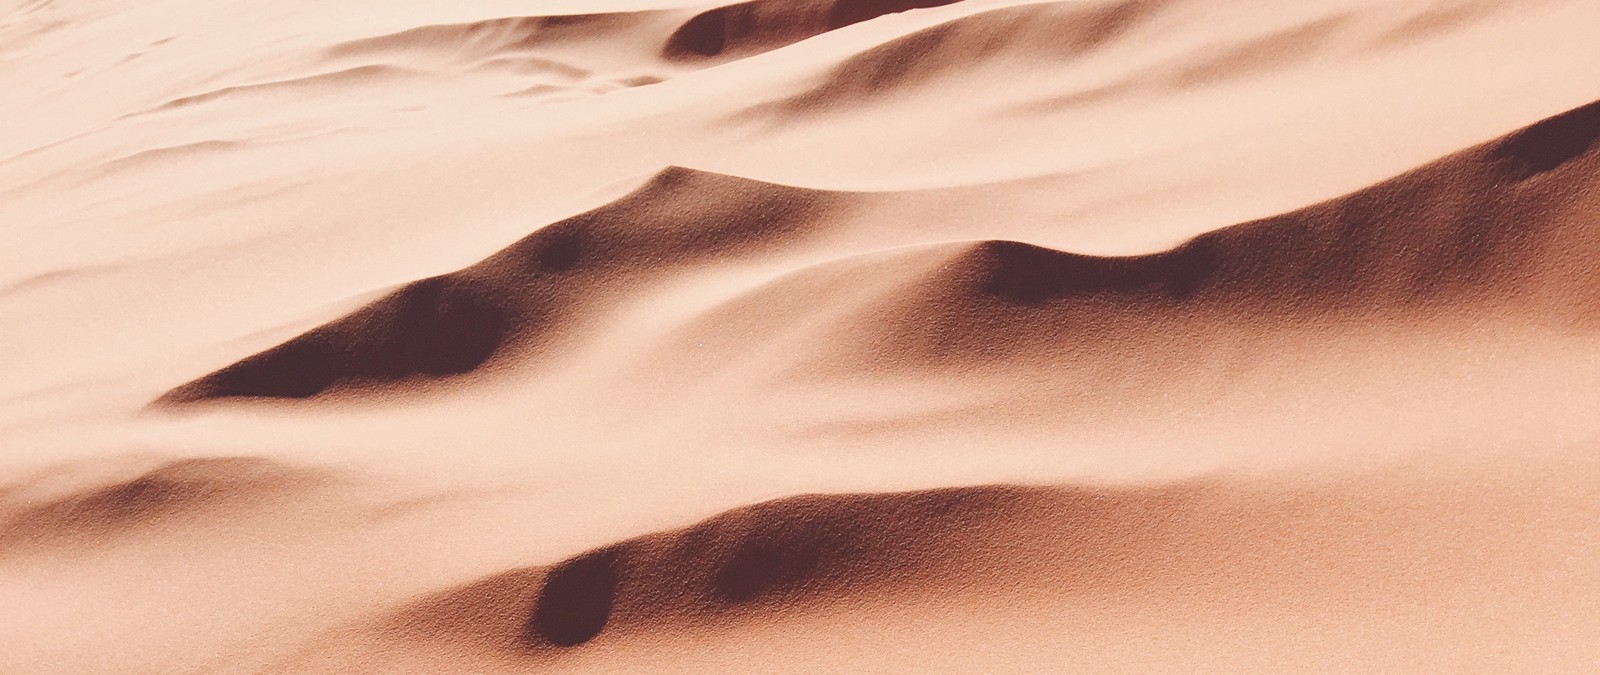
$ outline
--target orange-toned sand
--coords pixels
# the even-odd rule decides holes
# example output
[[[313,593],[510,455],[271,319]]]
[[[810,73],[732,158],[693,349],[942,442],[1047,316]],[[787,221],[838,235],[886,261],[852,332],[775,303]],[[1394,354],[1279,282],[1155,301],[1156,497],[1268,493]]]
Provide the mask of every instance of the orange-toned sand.
[[[0,9],[0,639],[0,673],[1045,672],[1594,672],[1600,665],[1600,15],[1592,0],[755,0],[722,6],[673,0],[467,0],[439,3],[8,0]]]

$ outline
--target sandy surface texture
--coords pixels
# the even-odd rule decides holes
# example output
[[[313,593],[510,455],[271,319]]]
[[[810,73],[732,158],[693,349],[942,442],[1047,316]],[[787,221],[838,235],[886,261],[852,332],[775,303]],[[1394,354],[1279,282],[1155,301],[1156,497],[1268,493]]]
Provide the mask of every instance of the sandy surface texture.
[[[680,0],[230,1],[0,0],[0,627],[0,674],[493,673],[1600,672],[1600,4],[1589,0],[759,0],[717,5]]]

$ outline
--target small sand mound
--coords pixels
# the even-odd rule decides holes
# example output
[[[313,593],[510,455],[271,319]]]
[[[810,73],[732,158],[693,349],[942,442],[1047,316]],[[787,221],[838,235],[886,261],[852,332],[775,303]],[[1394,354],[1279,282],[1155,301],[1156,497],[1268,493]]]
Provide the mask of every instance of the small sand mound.
[[[776,49],[833,30],[893,13],[952,4],[958,0],[753,0],[724,6],[700,13],[681,25],[669,38],[664,49],[664,57],[678,61],[738,58]]]
[[[607,297],[689,265],[726,257],[752,254],[808,232],[826,212],[845,203],[846,196],[673,167],[662,172],[637,191],[613,203],[548,226],[475,265],[453,273],[409,284],[350,315],[167,393],[160,402],[171,404],[230,397],[305,398],[349,386],[374,386],[468,374],[515,347],[527,348],[545,345],[581,320],[586,311]]]
[[[326,478],[305,470],[287,467],[261,458],[223,457],[187,459],[170,462],[129,480],[102,485],[30,506],[0,519],[0,550],[55,545],[101,545],[119,537],[134,536],[143,528],[186,517],[196,517],[209,512],[246,506],[317,484]]]

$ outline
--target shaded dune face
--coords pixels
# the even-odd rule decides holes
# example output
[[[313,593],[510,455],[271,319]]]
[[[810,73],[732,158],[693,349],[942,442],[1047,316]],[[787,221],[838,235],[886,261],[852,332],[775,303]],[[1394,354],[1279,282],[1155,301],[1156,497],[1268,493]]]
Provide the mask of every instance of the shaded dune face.
[[[752,0],[705,11],[686,21],[669,37],[663,51],[664,58],[679,61],[743,57],[779,48],[826,32],[886,15],[916,9],[954,4],[955,0]]]
[[[95,546],[138,535],[142,530],[166,522],[188,518],[198,518],[217,511],[237,509],[308,489],[328,479],[312,471],[285,466],[260,458],[230,457],[186,459],[170,462],[128,480],[110,483],[33,503],[0,516],[0,555],[7,551],[52,546]]]
[[[977,293],[1011,304],[1032,306],[1080,296],[1106,294],[1159,299],[1174,303],[1184,301],[1193,295],[1215,264],[1210,247],[1192,245],[1158,255],[1121,258],[1077,255],[1011,241],[989,241],[980,243],[967,250],[953,266],[957,275],[970,275]]]
[[[1285,215],[1212,232],[1188,244],[1214,247],[1219,265],[1206,285],[1218,296],[1295,308],[1366,307],[1381,310],[1414,310],[1441,302],[1473,304],[1507,299],[1558,286],[1566,293],[1593,294],[1596,280],[1593,267],[1568,265],[1574,256],[1590,257],[1599,245],[1592,217],[1600,155],[1593,147],[1600,125],[1593,103],[1350,195]]]
[[[1518,181],[1554,170],[1591,152],[1600,138],[1600,100],[1590,104],[1533,125],[1506,138],[1494,146],[1492,155],[1506,166],[1506,171]]]
[[[510,327],[508,309],[488,293],[456,278],[438,277],[411,283],[355,316],[307,334],[284,345],[220,371],[191,390],[176,391],[170,400],[224,396],[257,396],[306,399],[345,381],[395,381],[415,376],[436,377],[468,373],[484,363],[506,341]]]
[[[450,639],[495,649],[511,655],[548,655],[608,638],[722,625],[771,612],[789,612],[856,597],[941,593],[1033,567],[1090,564],[1124,547],[1160,537],[1170,510],[1191,502],[1202,491],[1191,486],[1114,490],[990,486],[901,493],[797,496],[735,509],[685,529],[640,537],[584,553],[549,567],[512,570],[403,609],[390,629],[396,639]],[[1130,533],[1123,541],[1112,532]]]
[[[840,343],[871,360],[1029,353],[1055,345],[1081,346],[1169,333],[1186,320],[1211,325],[1324,322],[1345,317],[1428,317],[1470,307],[1481,311],[1512,308],[1558,326],[1585,321],[1598,289],[1592,257],[1600,252],[1600,237],[1587,214],[1596,208],[1600,104],[1591,104],[1352,194],[1290,213],[1206,233],[1167,251],[1142,256],[1098,257],[1051,250],[1019,242],[990,241],[929,248],[933,271],[884,298],[843,329],[858,336]],[[227,397],[306,398],[337,389],[474,373],[505,354],[549,346],[613,295],[689,266],[762,253],[814,232],[824,217],[850,201],[850,195],[793,188],[677,168],[665,171],[635,193],[599,209],[551,225],[470,268],[408,285],[354,314],[170,392],[162,401],[176,403]],[[764,293],[757,308],[725,307],[717,315],[756,330],[777,330],[806,316],[803,311],[778,321],[737,316],[775,315],[769,305],[787,302]]]
[[[506,353],[550,345],[611,295],[661,278],[682,267],[761,252],[792,237],[803,236],[823,213],[844,203],[845,196],[675,168],[662,172],[636,192],[607,206],[552,224],[470,268],[409,284],[348,316],[167,393],[160,403],[172,404],[231,397],[308,398],[331,390],[433,380],[475,372]]]
[[[1511,315],[1522,325],[1590,331],[1600,310],[1600,230],[1591,214],[1600,206],[1600,104],[1591,104],[1357,192],[1289,213],[1208,232],[1163,252],[1113,257],[1076,254],[1014,241],[976,241],[873,254],[800,269],[720,306],[678,333],[671,346],[678,360],[702,375],[734,363],[753,345],[783,344],[795,367],[831,376],[899,370],[919,374],[998,359],[1070,360],[1086,366],[1097,357],[1127,358],[1140,367],[1184,361],[1215,339],[1230,343],[1278,334],[1279,328]],[[863,287],[870,298],[842,313],[838,302],[819,303],[814,298],[850,298]],[[801,372],[779,368],[786,378]]]
[[[1115,341],[1168,332],[1185,321],[1214,326],[1244,323],[1324,323],[1346,317],[1409,320],[1466,311],[1514,311],[1541,323],[1568,327],[1585,319],[1572,307],[1594,305],[1600,292],[1600,271],[1590,261],[1600,253],[1600,235],[1593,220],[1600,155],[1594,148],[1600,122],[1590,105],[1356,193],[1292,213],[1206,233],[1166,252],[1130,257],[1083,256],[1014,242],[991,241],[927,252],[950,260],[863,322],[879,332],[867,341],[885,358],[896,359],[925,348],[948,356],[1023,350],[1030,345],[1083,345],[1083,340]],[[1529,166],[1546,167],[1530,175]]]
[[[571,647],[591,640],[601,632],[609,621],[614,605],[620,575],[618,550],[603,549],[564,562],[552,568],[545,578],[532,614],[524,626],[524,639],[534,643],[543,641],[558,647]]]

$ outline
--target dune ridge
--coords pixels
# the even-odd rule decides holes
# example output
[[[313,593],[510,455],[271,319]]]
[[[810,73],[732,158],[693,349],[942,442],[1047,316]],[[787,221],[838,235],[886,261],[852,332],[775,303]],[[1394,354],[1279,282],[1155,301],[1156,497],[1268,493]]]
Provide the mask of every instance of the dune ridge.
[[[1549,496],[1524,495],[1510,499],[1474,487],[1475,476],[1458,476],[1433,493],[1413,481],[1358,473],[1330,481],[1292,481],[1271,485],[1217,478],[1125,485],[1064,484],[1047,486],[992,484],[901,492],[805,494],[735,508],[689,525],[597,546],[555,562],[494,573],[410,602],[377,619],[350,624],[278,668],[336,670],[375,659],[423,669],[453,662],[492,672],[517,672],[534,667],[583,670],[632,648],[652,652],[727,635],[751,636],[786,627],[803,616],[838,616],[877,609],[913,611],[920,617],[1013,603],[1045,602],[1050,612],[1077,617],[1060,623],[1087,631],[1112,606],[1134,614],[1153,600],[1193,607],[1202,615],[1252,612],[1262,597],[1292,597],[1319,604],[1327,596],[1364,604],[1398,592],[1410,602],[1441,602],[1417,584],[1440,575],[1488,580],[1532,551],[1499,538],[1518,535],[1479,525],[1529,525],[1539,514],[1517,507]],[[1484,547],[1484,557],[1463,567],[1448,560],[1406,561],[1444,542]],[[1216,585],[1243,585],[1259,595],[1223,600],[1206,598]],[[1360,533],[1378,530],[1404,540],[1376,550]],[[1452,521],[1449,534],[1433,532],[1435,519],[1456,519],[1477,513],[1479,526]],[[1388,627],[1417,608],[1399,604],[1379,619]],[[1305,587],[1303,575],[1311,572],[1337,575],[1322,586]],[[844,639],[825,630],[809,637],[830,643]],[[1296,570],[1271,564],[1271,560],[1296,560]]]
[[[1160,539],[1163,524],[1202,491],[1198,486],[1114,489],[1045,488],[998,485],[900,493],[799,495],[738,508],[683,529],[649,535],[593,549],[551,565],[512,570],[448,591],[401,610],[384,631],[398,640],[446,638],[487,645],[512,656],[545,654],[633,634],[703,628],[747,620],[765,613],[882,594],[934,594],[994,581],[994,570],[1104,564],[1124,545],[1138,546],[1118,532],[1139,540]]]
[[[605,296],[664,275],[682,266],[758,253],[787,239],[807,236],[821,215],[846,204],[845,196],[672,167],[661,172],[637,191],[613,203],[545,227],[474,266],[450,274],[413,282],[347,317],[169,392],[159,402],[169,404],[238,396],[307,398],[335,388],[468,374],[511,349],[536,349],[557,338]]]
[[[1600,134],[1599,102],[1563,113],[1496,140],[1434,162],[1364,190],[1278,216],[1211,231],[1160,253],[1119,257],[1081,255],[1013,241],[954,243],[848,263],[905,269],[914,276],[847,319],[837,319],[830,340],[861,330],[865,335],[843,341],[873,362],[930,365],[926,359],[1001,355],[1045,357],[1058,348],[1080,358],[1097,343],[1171,339],[1174,326],[1316,325],[1348,320],[1407,321],[1455,315],[1509,312],[1554,326],[1590,330],[1600,295],[1600,274],[1586,262],[1600,251],[1590,215],[1595,209],[1596,134]],[[716,321],[756,326],[760,321],[735,316],[787,316],[783,324],[807,323],[804,297],[784,298],[773,289],[741,309],[741,299],[718,312]],[[860,274],[828,282],[831,271],[805,268],[788,284],[806,296],[843,294]],[[925,262],[907,267],[908,254]],[[701,334],[684,341],[704,342]]]
[[[1276,217],[1215,230],[1160,253],[1123,257],[1090,257],[1006,240],[934,246],[921,252],[930,275],[880,297],[861,316],[837,322],[848,347],[867,351],[868,360],[901,364],[1003,354],[1048,355],[1054,345],[1072,345],[1072,354],[1097,341],[1126,341],[1146,332],[1165,337],[1175,323],[1324,323],[1339,315],[1410,318],[1461,310],[1540,312],[1544,321],[1577,327],[1591,322],[1599,287],[1587,260],[1600,246],[1584,215],[1592,210],[1599,102],[1575,109],[1358,192]],[[471,268],[410,284],[360,312],[164,395],[163,404],[242,396],[305,398],[339,387],[471,373],[511,347],[538,347],[594,301],[680,267],[792,244],[848,197],[672,167],[615,203],[547,227]],[[763,319],[730,319],[739,310],[724,310],[717,317],[770,332]],[[757,303],[804,304],[764,294]]]

